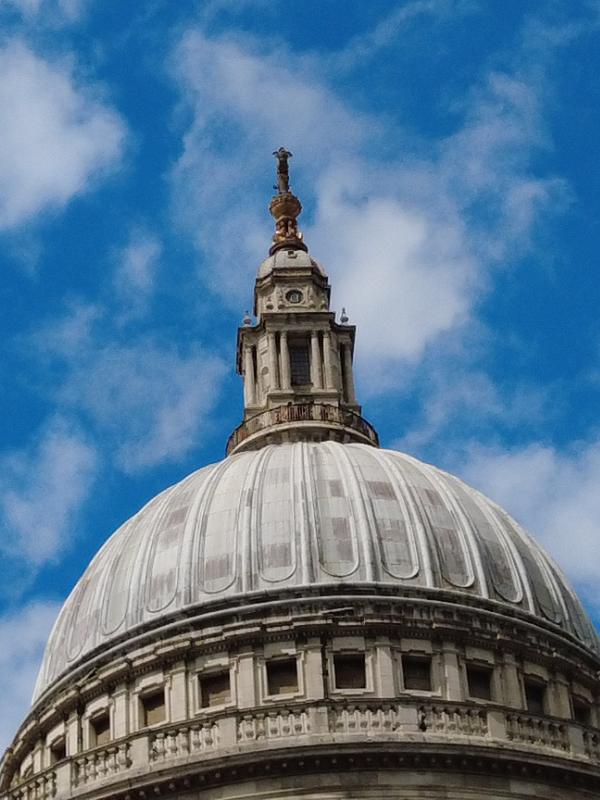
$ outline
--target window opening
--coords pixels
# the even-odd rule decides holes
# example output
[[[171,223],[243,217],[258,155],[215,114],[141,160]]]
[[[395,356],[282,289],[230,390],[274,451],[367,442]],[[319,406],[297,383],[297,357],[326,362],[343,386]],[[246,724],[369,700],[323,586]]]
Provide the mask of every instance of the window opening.
[[[408,690],[423,691],[431,691],[431,659],[427,657],[413,656],[402,656],[402,667],[404,684],[404,688]]]
[[[229,671],[199,677],[200,679],[200,692],[201,706],[204,708],[213,706],[224,705],[231,701],[231,688]]]
[[[288,341],[290,367],[291,381],[292,386],[302,386],[311,384],[309,347],[308,340],[304,339],[292,339]]]
[[[527,710],[535,714],[544,714],[545,698],[545,685],[539,681],[529,680],[525,680],[525,694]]]
[[[268,694],[273,695],[286,694],[293,693],[298,691],[298,680],[296,659],[287,659],[270,661],[266,662]]]
[[[365,658],[363,654],[335,654],[334,661],[335,685],[337,689],[362,689],[366,688],[366,679]]]
[[[110,723],[110,718],[107,712],[96,717],[91,720],[92,740],[92,746],[100,746],[107,743],[111,740]]]
[[[66,740],[64,736],[53,741],[49,748],[50,752],[50,763],[54,764],[65,759],[66,757]]]
[[[591,721],[591,711],[590,704],[582,698],[576,696],[572,696],[573,718],[576,722],[582,725],[590,725]]]
[[[142,710],[142,722],[145,727],[155,725],[165,721],[166,716],[165,699],[165,695],[164,688],[149,694],[144,695],[140,698]]]
[[[492,700],[492,688],[491,686],[492,672],[491,668],[473,665],[467,665],[467,679],[469,696],[473,698],[488,700]]]

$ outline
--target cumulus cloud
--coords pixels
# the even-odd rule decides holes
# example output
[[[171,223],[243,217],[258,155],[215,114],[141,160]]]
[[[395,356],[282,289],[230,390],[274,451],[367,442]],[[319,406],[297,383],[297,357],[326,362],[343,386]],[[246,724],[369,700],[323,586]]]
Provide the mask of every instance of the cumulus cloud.
[[[34,569],[45,562],[54,560],[69,544],[77,517],[93,483],[97,467],[97,456],[94,448],[75,426],[60,418],[53,418],[40,433],[37,443],[27,448],[4,455],[0,461],[0,512],[4,533],[1,547],[6,556],[24,560]]]
[[[188,31],[179,44],[173,69],[193,120],[185,134],[183,153],[172,174],[177,219],[186,223],[207,263],[224,267],[204,276],[227,300],[238,305],[251,280],[251,269],[267,250],[269,227],[261,207],[268,189],[265,171],[265,143],[284,144],[302,158],[293,172],[293,186],[316,212],[304,225],[308,246],[323,260],[334,281],[336,303],[347,306],[362,331],[358,341],[363,371],[393,375],[403,363],[423,358],[428,349],[473,321],[477,305],[501,260],[518,260],[530,245],[542,215],[562,207],[568,194],[564,183],[554,175],[538,176],[531,167],[533,155],[547,144],[539,76],[516,60],[512,71],[485,73],[463,103],[460,125],[446,138],[411,145],[399,125],[361,113],[341,99],[324,76],[335,77],[335,58],[299,55],[265,41],[230,37],[212,38],[199,29]],[[445,3],[410,3],[410,12],[351,45],[356,49],[385,46],[395,27],[426,13],[444,13]],[[388,142],[396,143],[392,156]]]
[[[0,682],[3,688],[2,714],[0,716],[0,754],[5,750],[24,717],[31,702],[31,695],[47,639],[60,607],[57,603],[37,601],[0,618]]]
[[[102,100],[94,89],[77,81],[70,63],[45,61],[22,41],[13,41],[0,50],[0,118],[3,134],[3,144],[0,150],[0,229],[10,229],[27,222],[42,211],[62,208],[75,197],[89,190],[95,181],[118,164],[124,146],[125,126],[118,114]]]
[[[473,447],[466,460],[460,467],[460,472],[467,481],[486,493],[529,529],[557,560],[585,597],[596,609],[600,609],[600,587],[598,583],[598,570],[600,561],[600,439],[579,443],[567,452],[562,452],[550,445],[535,443],[519,448],[508,449]]]

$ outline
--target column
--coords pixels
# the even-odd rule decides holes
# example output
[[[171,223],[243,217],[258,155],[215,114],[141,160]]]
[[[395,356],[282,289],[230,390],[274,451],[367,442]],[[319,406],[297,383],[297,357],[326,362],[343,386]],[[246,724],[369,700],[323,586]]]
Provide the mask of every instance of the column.
[[[173,722],[185,720],[188,716],[187,687],[187,673],[186,664],[183,660],[175,663],[172,668],[170,676],[170,721]]]
[[[323,334],[323,350],[324,372],[324,380],[325,388],[329,389],[333,389],[333,381],[331,359],[331,337],[329,331],[325,331]]]
[[[280,335],[280,364],[281,388],[288,391],[291,387],[291,377],[289,353],[287,338],[287,331],[282,331]]]
[[[313,387],[318,389],[322,388],[321,352],[320,351],[319,335],[318,331],[312,331],[311,336],[311,379]]]
[[[112,734],[113,738],[120,738],[129,734],[129,716],[128,712],[129,698],[128,684],[122,683],[115,688],[112,695],[113,699],[113,723]]]
[[[269,386],[270,390],[279,389],[278,368],[278,361],[276,344],[275,333],[270,331],[267,335],[268,348],[269,366]]]
[[[244,348],[244,401],[246,407],[254,405],[256,401],[255,384],[254,365],[253,350],[252,346],[246,345]]]
[[[445,699],[450,700],[460,700],[464,699],[464,695],[462,685],[460,668],[456,646],[450,642],[444,642],[443,647],[443,661],[445,692]]]
[[[351,345],[347,343],[343,345],[342,344],[343,352],[344,375],[345,387],[344,386],[347,403],[355,404],[356,400],[353,373]]]

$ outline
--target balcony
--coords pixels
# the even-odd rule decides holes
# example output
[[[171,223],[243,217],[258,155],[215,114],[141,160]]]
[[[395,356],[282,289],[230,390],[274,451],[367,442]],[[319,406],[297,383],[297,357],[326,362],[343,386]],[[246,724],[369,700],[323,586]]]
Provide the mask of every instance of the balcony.
[[[363,417],[353,411],[329,404],[313,403],[299,403],[279,406],[262,412],[246,420],[234,430],[228,440],[226,451],[228,455],[257,447],[259,440],[261,444],[289,441],[295,441],[299,438],[318,441],[330,438],[342,442],[352,441],[379,447],[379,440],[376,431]],[[301,437],[296,436],[299,429],[304,431]]]

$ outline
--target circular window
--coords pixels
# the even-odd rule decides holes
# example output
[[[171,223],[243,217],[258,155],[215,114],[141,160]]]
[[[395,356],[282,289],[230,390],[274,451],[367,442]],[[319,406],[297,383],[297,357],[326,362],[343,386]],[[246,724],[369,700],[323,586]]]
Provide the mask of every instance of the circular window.
[[[296,289],[292,289],[285,294],[286,298],[290,303],[297,304],[301,302],[303,298],[302,292]]]

